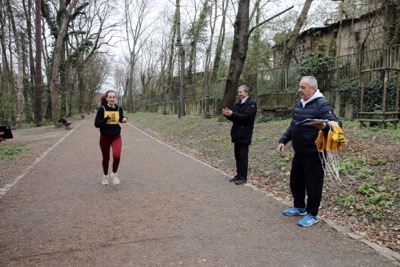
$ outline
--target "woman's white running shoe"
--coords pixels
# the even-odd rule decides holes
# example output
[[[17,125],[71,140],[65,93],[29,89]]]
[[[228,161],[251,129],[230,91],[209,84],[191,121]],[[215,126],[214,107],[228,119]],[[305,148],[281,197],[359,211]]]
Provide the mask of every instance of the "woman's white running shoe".
[[[111,173],[111,177],[113,181],[114,186],[115,185],[119,185],[120,183],[120,181],[117,175],[117,173]]]
[[[103,175],[102,184],[103,185],[105,186],[109,184],[108,177],[108,175]]]

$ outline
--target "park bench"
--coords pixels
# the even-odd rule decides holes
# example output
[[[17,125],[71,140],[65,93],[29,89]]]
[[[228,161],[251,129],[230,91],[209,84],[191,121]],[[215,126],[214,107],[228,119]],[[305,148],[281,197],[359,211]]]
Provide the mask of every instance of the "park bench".
[[[64,125],[65,129],[67,130],[71,129],[70,126],[72,123],[73,122],[69,122],[67,118],[63,117],[58,121],[58,122]]]

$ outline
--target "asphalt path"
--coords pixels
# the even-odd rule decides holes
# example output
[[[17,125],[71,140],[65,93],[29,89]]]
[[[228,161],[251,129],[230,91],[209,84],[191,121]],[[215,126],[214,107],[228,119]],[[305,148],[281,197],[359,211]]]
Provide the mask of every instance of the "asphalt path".
[[[339,232],[323,221],[309,228],[300,228],[296,224],[300,217],[286,217],[280,213],[287,206],[264,193],[249,186],[237,186],[228,182],[229,177],[224,173],[181,153],[136,129],[131,123],[122,125],[123,144],[121,161],[118,173],[122,184],[102,186],[101,154],[98,142],[100,132],[93,126],[94,114],[75,126],[48,151],[23,176],[18,178],[0,199],[0,266],[284,266],[399,266],[398,262],[391,260],[370,247]]]

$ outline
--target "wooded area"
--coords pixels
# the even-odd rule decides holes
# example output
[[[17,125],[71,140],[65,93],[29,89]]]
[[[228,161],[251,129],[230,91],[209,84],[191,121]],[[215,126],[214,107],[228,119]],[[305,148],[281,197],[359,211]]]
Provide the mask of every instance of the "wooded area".
[[[240,0],[236,2],[226,0],[176,1],[134,0],[113,1],[101,0],[21,0],[0,0],[0,48],[1,52],[0,81],[0,123],[20,127],[24,124],[39,126],[50,123],[59,128],[59,117],[69,117],[91,112],[98,106],[99,94],[106,89],[114,89],[118,92],[120,104],[129,112],[135,112],[138,103],[157,98],[164,103],[187,99],[200,91],[203,99],[215,99],[216,91],[224,91],[220,105],[232,106],[235,100],[237,87],[241,83],[250,83],[261,71],[272,70],[281,67],[289,68],[293,62],[301,62],[295,52],[298,45],[299,35],[304,30],[329,20],[339,22],[383,9],[387,16],[380,23],[384,29],[384,35],[375,38],[383,40],[381,61],[387,62],[388,48],[399,43],[400,0],[360,0],[332,1],[302,0],[294,1],[294,6],[274,0]],[[285,48],[279,63],[272,58],[280,44]],[[360,42],[357,52],[368,50],[366,37]],[[285,75],[270,71],[274,75],[267,80],[285,80]],[[376,33],[371,28],[368,39]],[[339,46],[331,56],[338,56]],[[339,33],[337,42],[341,42]]]

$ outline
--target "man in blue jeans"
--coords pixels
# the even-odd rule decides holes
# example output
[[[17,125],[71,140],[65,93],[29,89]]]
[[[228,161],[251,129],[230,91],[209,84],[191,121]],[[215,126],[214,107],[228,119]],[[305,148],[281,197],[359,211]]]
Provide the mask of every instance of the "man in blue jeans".
[[[307,227],[319,222],[318,215],[319,207],[321,202],[324,178],[324,169],[315,142],[318,136],[319,129],[327,133],[330,129],[328,121],[335,121],[341,126],[343,125],[333,112],[333,108],[319,90],[316,78],[312,76],[305,76],[300,80],[298,92],[301,98],[295,105],[291,124],[279,140],[278,152],[282,153],[286,144],[291,141],[295,153],[293,158],[290,176],[290,186],[293,197],[293,207],[282,212],[287,216],[306,215],[298,222],[298,226]],[[312,125],[302,122],[308,119],[314,119],[321,120],[321,122],[313,122]]]

